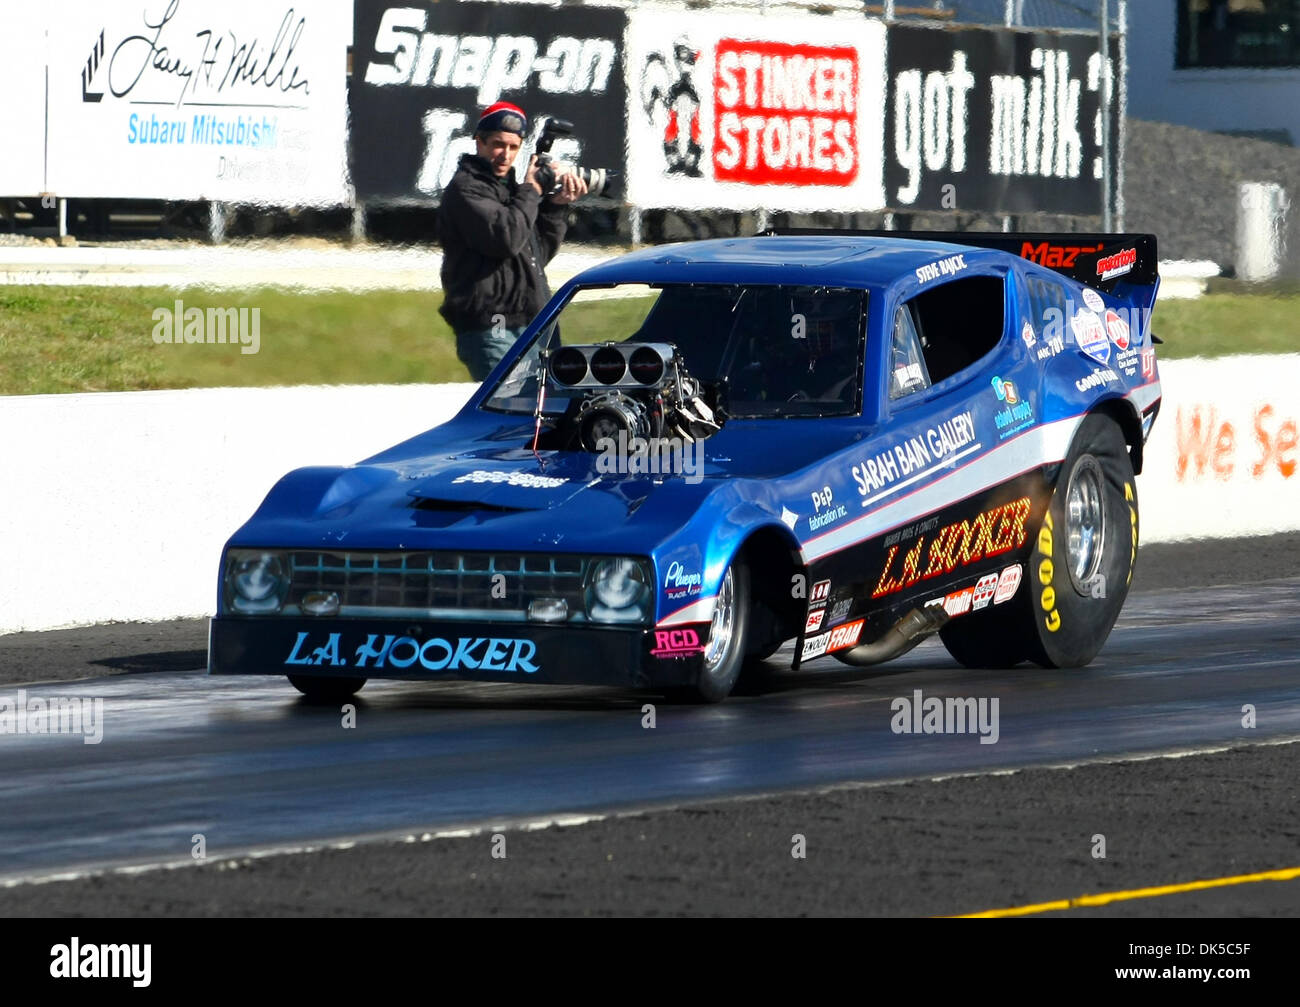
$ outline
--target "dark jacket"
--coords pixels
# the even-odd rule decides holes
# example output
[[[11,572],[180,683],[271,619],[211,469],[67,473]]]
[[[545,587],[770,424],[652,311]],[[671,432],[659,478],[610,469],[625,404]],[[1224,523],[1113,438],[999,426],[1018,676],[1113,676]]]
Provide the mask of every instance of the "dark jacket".
[[[505,325],[512,328],[529,323],[551,295],[543,269],[559,248],[566,229],[567,206],[545,203],[532,185],[517,183],[512,172],[504,179],[496,178],[488,161],[472,153],[461,156],[458,169],[443,193],[438,222],[443,254],[441,273],[444,301],[440,311],[455,331],[491,328],[495,315],[504,315]]]

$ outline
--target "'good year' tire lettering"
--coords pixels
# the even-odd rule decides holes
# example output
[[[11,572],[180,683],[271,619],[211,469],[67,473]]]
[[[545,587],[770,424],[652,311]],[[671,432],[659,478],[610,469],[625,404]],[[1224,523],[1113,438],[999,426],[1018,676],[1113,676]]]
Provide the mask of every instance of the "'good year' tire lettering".
[[[1135,566],[1138,547],[1138,517],[1135,502],[1135,494],[1133,484],[1126,481],[1124,487],[1126,501],[1130,515],[1131,533],[1131,554],[1127,583],[1131,584],[1133,570]]]
[[[1042,558],[1038,567],[1039,582],[1043,586],[1040,596],[1040,606],[1044,613],[1044,626],[1050,632],[1057,632],[1061,625],[1061,618],[1056,606],[1056,593],[1054,588],[1053,537],[1054,526],[1050,510],[1044,515],[1044,524],[1039,533],[1037,547]]]

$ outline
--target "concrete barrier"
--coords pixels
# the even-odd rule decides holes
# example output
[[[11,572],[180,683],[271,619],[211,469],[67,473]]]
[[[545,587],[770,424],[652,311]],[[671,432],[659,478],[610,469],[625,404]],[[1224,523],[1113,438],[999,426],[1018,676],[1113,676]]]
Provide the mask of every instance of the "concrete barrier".
[[[452,417],[476,385],[475,384],[224,389],[0,397],[0,633],[117,621],[156,620],[213,613],[220,549],[230,534],[251,515],[274,483],[290,469],[308,465],[351,463]]]
[[[451,417],[475,386],[443,385],[222,389],[0,398],[0,634],[119,620],[155,620],[212,614],[220,549],[280,476],[296,466],[353,462]],[[1297,421],[1300,411],[1300,354],[1174,361],[1160,365],[1165,404],[1148,445],[1145,473],[1138,479],[1143,541],[1253,535],[1300,528]]]
[[[1250,355],[1173,361],[1159,364],[1164,396],[1162,409],[1147,446],[1144,473],[1138,480],[1143,540],[1154,541],[1248,536],[1300,529],[1300,475],[1298,471],[1297,423],[1300,418],[1300,354]]]

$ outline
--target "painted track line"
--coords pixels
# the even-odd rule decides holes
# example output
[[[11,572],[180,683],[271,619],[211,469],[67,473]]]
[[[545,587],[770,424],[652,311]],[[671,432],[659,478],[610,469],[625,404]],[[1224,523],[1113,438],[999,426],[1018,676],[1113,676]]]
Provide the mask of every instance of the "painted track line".
[[[1103,906],[1116,902],[1157,897],[1234,885],[1267,881],[1288,881],[1300,878],[1300,866],[1248,874],[1088,895],[1016,907],[989,910],[960,915],[952,918],[1005,918],[1026,916],[1081,907]]]

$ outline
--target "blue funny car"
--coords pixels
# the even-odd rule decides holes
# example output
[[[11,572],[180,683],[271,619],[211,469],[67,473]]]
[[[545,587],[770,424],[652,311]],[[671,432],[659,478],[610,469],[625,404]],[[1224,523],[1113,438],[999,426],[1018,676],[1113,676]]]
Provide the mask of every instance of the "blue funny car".
[[[657,689],[685,699],[719,701],[788,640],[796,639],[793,665],[827,654],[859,666],[895,658],[935,632],[963,666],[1086,665],[1104,644],[1128,592],[1139,540],[1135,476],[1161,396],[1149,319],[1158,284],[1155,238],[1143,235],[790,232],[649,248],[589,269],[563,286],[455,419],[352,467],[299,469],[282,479],[224,550],[208,663],[211,674],[282,674],[309,697],[333,701],[353,694],[369,678],[609,684]]]

